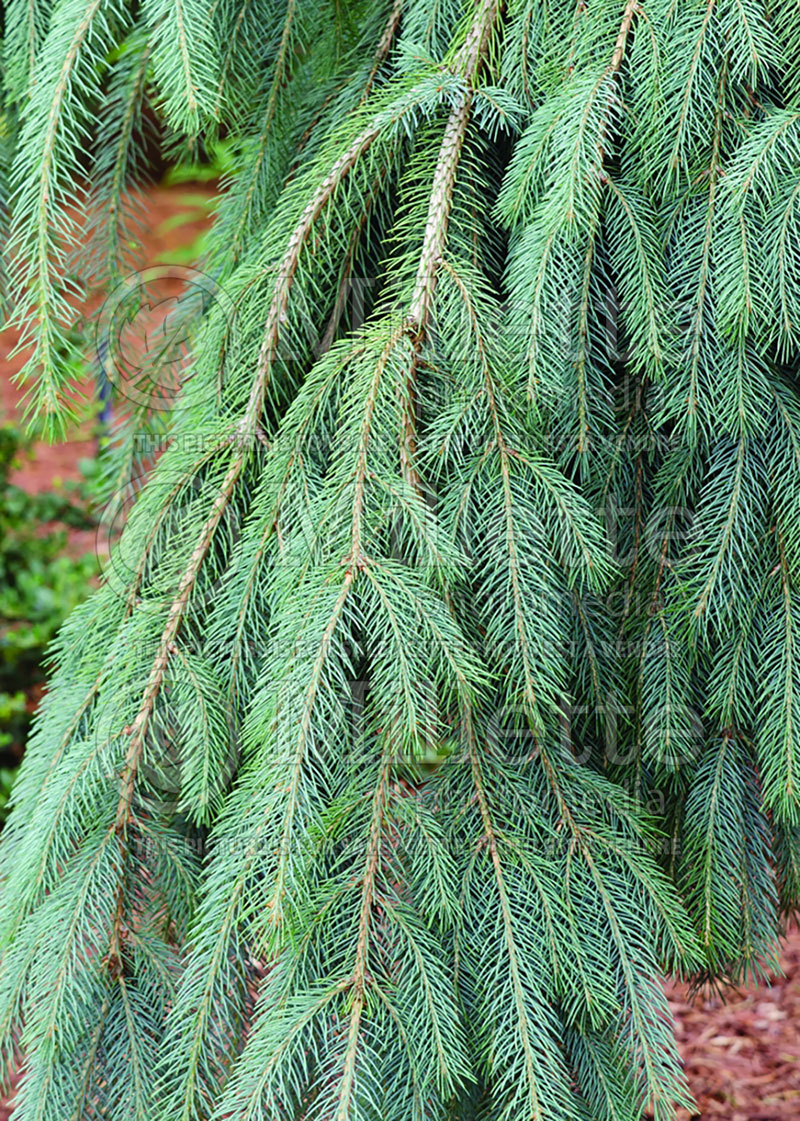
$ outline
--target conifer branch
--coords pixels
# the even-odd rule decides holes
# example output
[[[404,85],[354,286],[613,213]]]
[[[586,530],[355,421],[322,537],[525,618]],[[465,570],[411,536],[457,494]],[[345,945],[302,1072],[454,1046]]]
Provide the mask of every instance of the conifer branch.
[[[402,15],[404,0],[395,0],[383,33],[375,53],[375,57],[361,98],[361,105],[367,99],[380,69],[388,56],[397,33]]]
[[[476,749],[475,735],[470,711],[467,707],[464,712],[464,730],[469,749],[473,781],[484,831],[485,840],[488,846],[496,882],[502,917],[505,945],[508,956],[525,1069],[528,1097],[527,1110],[532,1118],[541,1121],[545,1116],[542,1111],[537,1090],[537,1072],[539,1064],[530,1043],[531,1029],[518,963],[518,954],[501,862],[499,857],[497,836],[494,830]]]
[[[255,1121],[316,1117],[344,1121],[517,1120],[673,1118],[689,1098],[659,977],[665,971],[726,983],[773,969],[782,925],[800,901],[800,660],[797,656],[800,470],[800,407],[796,394],[800,261],[798,72],[782,64],[800,43],[797,11],[675,0],[663,11],[632,0],[580,2],[559,20],[532,0],[391,0],[323,9],[307,0],[146,0],[139,14],[116,0],[12,0],[4,20],[0,206],[11,227],[11,288],[35,396],[56,427],[80,356],[75,275],[108,284],[123,266],[149,153],[193,163],[218,144],[231,168],[211,233],[211,268],[225,292],[200,314],[188,376],[170,414],[124,405],[102,468],[115,518],[137,491],[106,581],[66,624],[0,844],[0,1057],[24,1064],[18,1120]],[[358,271],[373,279],[362,319],[347,297]],[[138,446],[143,431],[167,441],[154,466]]]
[[[383,823],[389,779],[390,756],[387,752],[382,765],[378,783],[374,793],[368,851],[362,884],[361,903],[356,940],[355,962],[349,982],[352,998],[347,1044],[343,1062],[343,1070],[335,1121],[348,1121],[355,1082],[359,1035],[365,1000],[365,991],[368,981],[367,975],[370,933],[377,877],[383,841]]]
[[[231,263],[235,264],[241,253],[242,242],[248,228],[258,183],[264,162],[267,158],[269,138],[278,103],[279,92],[287,80],[288,61],[293,43],[293,26],[295,18],[296,4],[295,0],[288,0],[284,22],[272,78],[261,125],[259,142],[255,157],[251,160],[248,168],[249,184],[242,199],[238,221],[232,232],[229,251]],[[224,87],[224,75],[220,79],[220,92]]]

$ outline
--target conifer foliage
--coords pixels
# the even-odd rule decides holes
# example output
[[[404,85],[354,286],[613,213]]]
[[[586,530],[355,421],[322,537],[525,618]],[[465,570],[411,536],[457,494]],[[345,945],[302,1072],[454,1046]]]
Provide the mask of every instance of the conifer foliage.
[[[5,9],[1,203],[7,238],[5,304],[24,331],[31,405],[55,433],[69,417],[84,279],[115,285],[134,267],[136,197],[156,135],[171,155],[192,158],[223,138],[231,158],[203,270],[215,294],[192,322],[193,357],[169,412],[145,393],[121,395],[106,464],[113,509],[129,512],[102,586],[65,626],[2,844],[0,1035],[4,1070],[22,1070],[14,1121],[638,1121],[648,1107],[658,1121],[691,1104],[659,979],[665,971],[723,982],[763,976],[800,894],[800,14],[751,0],[446,0],[11,0]]]

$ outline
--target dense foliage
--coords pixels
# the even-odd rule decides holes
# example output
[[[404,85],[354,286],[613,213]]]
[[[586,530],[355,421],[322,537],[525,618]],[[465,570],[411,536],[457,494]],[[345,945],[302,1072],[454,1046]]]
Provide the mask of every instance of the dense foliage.
[[[107,467],[120,507],[137,491],[108,581],[62,628],[53,676],[2,841],[0,1032],[7,1062],[24,1064],[15,1121],[287,1120],[638,1121],[648,1104],[659,1121],[690,1102],[658,977],[667,970],[723,981],[763,975],[800,892],[800,408],[797,383],[800,246],[800,13],[747,0],[337,0],[141,0],[13,0],[6,6],[3,141],[8,152],[8,300],[34,351],[26,368],[33,401],[56,431],[69,412],[77,304],[86,281],[114,283],[131,270],[137,182],[154,138],[187,161],[224,139],[230,165],[204,267],[211,283],[180,394],[164,409],[158,359],[124,392]]]

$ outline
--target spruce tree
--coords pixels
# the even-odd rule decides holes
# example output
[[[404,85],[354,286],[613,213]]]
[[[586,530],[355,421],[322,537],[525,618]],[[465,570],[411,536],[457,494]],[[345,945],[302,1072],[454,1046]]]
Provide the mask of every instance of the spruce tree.
[[[196,160],[223,140],[231,159],[203,268],[210,296],[187,322],[193,350],[177,397],[156,400],[163,354],[121,392],[105,461],[113,520],[128,514],[101,588],[68,620],[52,653],[53,672],[2,839],[0,1022],[4,1069],[22,1071],[14,1121],[468,1121],[638,1121],[648,1107],[658,1121],[691,1104],[660,979],[667,972],[719,984],[764,978],[800,894],[800,84],[799,10],[742,0],[319,0],[11,0],[5,8],[1,202],[7,229],[5,304],[24,331],[31,408],[56,435],[74,410],[76,362],[93,334],[75,322],[86,279],[114,290],[134,269],[137,196],[156,138],[169,158]]]

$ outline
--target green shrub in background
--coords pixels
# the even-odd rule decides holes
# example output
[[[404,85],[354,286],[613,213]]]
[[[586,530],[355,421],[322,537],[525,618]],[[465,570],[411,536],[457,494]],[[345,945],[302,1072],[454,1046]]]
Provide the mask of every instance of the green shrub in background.
[[[93,554],[75,558],[64,555],[68,528],[88,528],[93,525],[83,493],[63,490],[32,494],[9,481],[12,470],[30,446],[20,429],[10,424],[0,425],[0,821],[3,817],[14,770],[13,764],[21,755],[30,720],[25,691],[43,679],[42,665],[47,645],[66,616],[87,595],[93,577],[97,575],[97,561]]]

